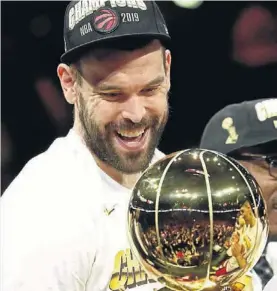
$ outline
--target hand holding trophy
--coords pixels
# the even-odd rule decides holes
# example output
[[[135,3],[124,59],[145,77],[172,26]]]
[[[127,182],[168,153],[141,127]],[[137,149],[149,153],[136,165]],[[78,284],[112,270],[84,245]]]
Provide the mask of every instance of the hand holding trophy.
[[[230,286],[254,266],[260,257],[265,246],[268,234],[268,225],[265,205],[260,188],[254,178],[239,164],[234,160],[214,151],[199,149],[190,149],[171,154],[149,167],[143,174],[136,184],[131,197],[128,210],[128,234],[132,250],[134,254],[148,273],[158,281],[173,290],[231,290]]]

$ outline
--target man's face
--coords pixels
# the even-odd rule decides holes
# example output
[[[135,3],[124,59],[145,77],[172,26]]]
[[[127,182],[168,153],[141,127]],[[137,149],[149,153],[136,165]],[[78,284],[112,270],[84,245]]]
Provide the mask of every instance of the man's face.
[[[263,195],[267,205],[268,218],[269,218],[270,233],[274,235],[277,234],[277,179],[273,177],[269,174],[269,165],[264,161],[239,161],[242,165],[246,167],[249,171],[255,178],[262,189]]]
[[[244,226],[245,222],[245,221],[241,215],[240,215],[238,219],[239,226],[240,228]]]
[[[75,117],[79,119],[84,140],[92,152],[103,162],[124,173],[135,173],[145,170],[149,165],[168,119],[168,101],[170,58],[170,54],[167,50],[165,57],[159,42],[154,42],[145,48],[131,52],[117,52],[109,53],[101,52],[98,59],[94,58],[87,58],[82,64],[82,82],[77,89],[78,97],[75,110]],[[104,57],[100,56],[104,53]]]
[[[245,206],[242,206],[240,210],[240,214],[243,219],[247,225],[250,224],[252,216],[250,215],[252,214],[251,211],[252,213],[250,206],[246,205],[248,206],[243,205]]]

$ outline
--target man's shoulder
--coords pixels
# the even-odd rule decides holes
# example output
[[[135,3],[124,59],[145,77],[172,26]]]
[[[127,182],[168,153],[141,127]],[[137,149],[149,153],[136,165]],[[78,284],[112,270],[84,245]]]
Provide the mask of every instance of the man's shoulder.
[[[40,190],[47,189],[56,189],[60,187],[66,188],[68,186],[70,188],[73,183],[77,184],[82,177],[85,179],[85,176],[82,176],[82,172],[95,168],[93,159],[90,155],[89,157],[85,147],[77,146],[68,134],[68,136],[55,139],[47,150],[29,160],[5,192],[9,192],[18,188],[18,187],[22,190],[27,186],[29,190],[35,188],[40,188]]]
[[[97,171],[93,172],[93,164],[90,160],[92,167],[88,169],[88,166],[83,163],[82,153],[77,151],[67,142],[66,138],[59,138],[54,141],[46,151],[30,160],[3,194],[1,198],[1,207],[4,219],[6,235],[6,241],[13,241],[16,245],[20,242],[26,242],[31,246],[42,245],[44,241],[48,241],[55,245],[65,241],[75,240],[79,244],[79,237],[87,233],[90,240],[95,228],[96,218],[101,209],[101,204],[99,192],[101,191],[101,184],[97,182]]]
[[[48,181],[49,182],[51,178],[56,177],[56,173],[61,171],[61,168],[65,168],[64,161],[64,157],[67,153],[61,149],[64,148],[66,151],[66,147],[61,146],[64,143],[63,138],[58,138],[53,142],[47,150],[30,159],[21,170],[12,182],[6,191],[9,191],[14,185],[28,183],[32,182],[32,185],[35,185],[37,180],[40,183]]]
[[[59,137],[55,139],[45,151],[35,156],[28,161],[22,170],[19,174],[30,171],[40,173],[51,170],[51,172],[60,170],[61,167],[66,168],[68,163],[72,163],[74,160],[74,155],[76,151],[73,145],[68,135],[64,137]]]
[[[82,216],[97,208],[100,203],[100,197],[104,196],[99,194],[101,191],[101,178],[93,159],[82,147],[77,149],[65,138],[60,138],[55,140],[47,150],[29,161],[22,170],[12,182],[3,194],[1,198],[3,204],[5,208],[17,209],[18,207],[23,208],[18,210],[21,214],[25,211],[34,212],[38,212],[34,215],[39,215],[39,210],[45,214],[45,211],[59,216],[59,211],[71,218],[73,212],[83,211],[77,218]]]

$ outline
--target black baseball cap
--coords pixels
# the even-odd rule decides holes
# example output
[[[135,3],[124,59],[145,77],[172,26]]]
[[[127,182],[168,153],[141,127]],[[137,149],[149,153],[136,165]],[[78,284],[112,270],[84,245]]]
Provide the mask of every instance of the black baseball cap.
[[[170,41],[170,37],[168,31],[164,18],[157,4],[153,1],[131,0],[112,0],[108,1],[96,0],[81,0],[79,1],[71,1],[66,9],[64,21],[64,41],[65,51],[61,58],[61,62],[69,63],[80,56],[86,50],[98,44],[114,40],[120,40],[129,36],[131,42],[135,38],[158,39],[162,41],[165,45]]]
[[[254,146],[272,141],[277,139],[277,98],[268,98],[266,99],[260,99],[229,105],[218,112],[210,119],[205,128],[201,139],[200,146],[201,148],[214,150],[226,154],[230,153],[241,148]]]

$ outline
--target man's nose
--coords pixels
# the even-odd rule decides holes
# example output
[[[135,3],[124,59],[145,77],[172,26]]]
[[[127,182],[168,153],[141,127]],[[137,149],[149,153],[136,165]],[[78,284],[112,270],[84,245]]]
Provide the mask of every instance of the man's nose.
[[[124,119],[128,119],[132,121],[134,123],[140,123],[144,116],[146,111],[144,106],[142,98],[138,96],[133,96],[129,98],[124,102],[122,110],[122,116]]]

